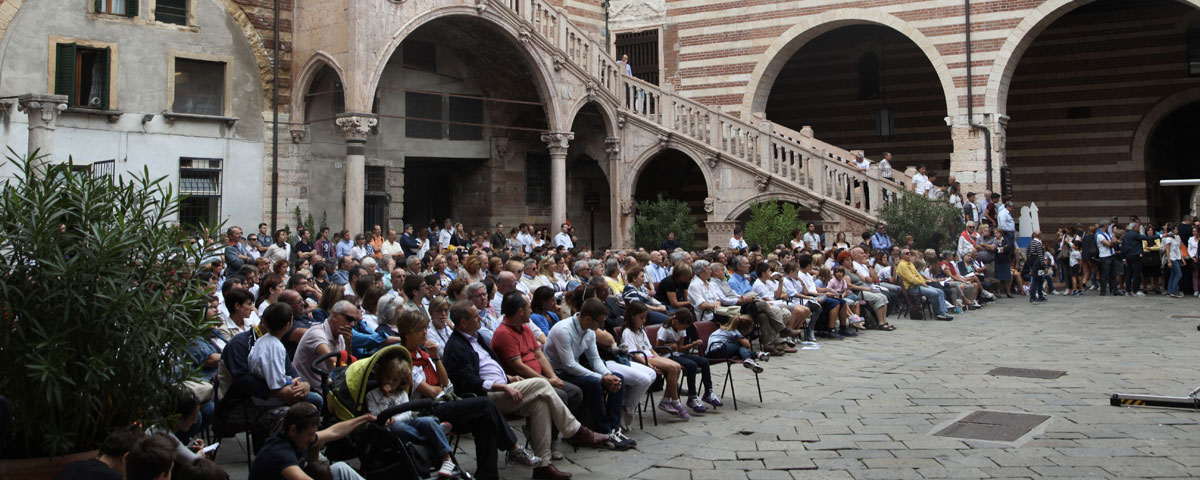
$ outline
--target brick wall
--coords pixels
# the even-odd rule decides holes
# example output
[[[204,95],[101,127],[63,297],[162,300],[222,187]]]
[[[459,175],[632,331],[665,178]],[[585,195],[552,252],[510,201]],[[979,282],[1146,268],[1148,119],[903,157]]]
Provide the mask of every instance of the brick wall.
[[[750,84],[750,73],[760,61],[767,61],[760,56],[789,29],[804,20],[820,21],[827,16],[851,19],[861,17],[868,22],[880,23],[867,17],[885,16],[909,31],[901,32],[911,36],[919,35],[927,39],[928,47],[941,54],[941,63],[947,67],[956,85],[964,86],[966,80],[964,39],[963,2],[955,0],[926,1],[904,0],[880,0],[795,2],[779,0],[722,1],[702,0],[676,0],[667,2],[669,30],[675,35],[666,52],[667,76],[681,91],[715,105],[739,105],[747,91],[752,92],[758,86]],[[1044,0],[996,0],[972,3],[973,66],[976,86],[984,86],[993,59],[1016,25]],[[984,93],[982,87],[974,92],[976,105],[984,105]],[[950,94],[959,98],[958,104],[966,105],[965,90]]]
[[[945,122],[945,100],[936,73],[920,50],[900,33],[884,27],[859,25],[841,28],[822,35],[808,44],[789,60],[773,86],[766,108],[767,119],[795,130],[811,124],[818,138],[847,149],[863,149],[869,158],[880,158],[885,150],[894,153],[893,167],[901,169],[909,165],[926,164],[929,168],[943,173],[949,169],[949,156],[953,148],[949,128]],[[858,61],[865,52],[873,52],[880,60],[880,97],[873,99],[860,99]],[[895,135],[889,139],[878,137],[876,129],[876,114],[885,105],[894,112]]]
[[[1164,0],[1140,2],[1105,2],[1086,6],[1065,15],[1041,33],[1026,52],[1013,77],[1008,104],[1007,158],[1012,170],[1016,202],[1038,202],[1043,227],[1110,215],[1120,216],[1152,214],[1147,202],[1149,178],[1140,152],[1134,152],[1135,133],[1153,107],[1172,94],[1200,85],[1200,78],[1188,77],[1186,38],[1178,20],[1192,9],[1181,4]]]

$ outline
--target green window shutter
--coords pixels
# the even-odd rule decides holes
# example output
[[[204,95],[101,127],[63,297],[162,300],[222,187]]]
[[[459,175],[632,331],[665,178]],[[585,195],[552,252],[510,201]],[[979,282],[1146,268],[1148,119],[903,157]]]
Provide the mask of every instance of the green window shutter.
[[[66,95],[68,98],[68,106],[75,106],[75,96],[76,44],[57,44],[56,49],[56,64],[54,90],[55,95]]]
[[[126,0],[126,17],[137,17],[140,0]]]
[[[100,109],[105,110],[109,110],[109,94],[111,85],[109,83],[110,79],[111,59],[111,48],[107,47],[104,50],[104,58],[100,60],[100,65],[99,74],[102,80]]]
[[[94,5],[94,12],[99,13],[103,12],[104,4],[104,0],[95,0]]]

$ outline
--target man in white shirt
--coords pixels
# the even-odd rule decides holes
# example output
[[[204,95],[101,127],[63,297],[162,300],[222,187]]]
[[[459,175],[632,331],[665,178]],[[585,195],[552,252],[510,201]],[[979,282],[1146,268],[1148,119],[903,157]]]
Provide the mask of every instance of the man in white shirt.
[[[918,173],[913,176],[913,187],[916,194],[924,196],[932,186],[932,185],[926,173],[926,168],[923,164],[918,167]]]
[[[744,249],[748,249],[748,245],[743,238],[742,231],[741,227],[735,227],[733,235],[729,241],[729,248],[735,252],[740,251]]]
[[[664,258],[662,252],[658,251],[654,251],[650,253],[650,263],[645,269],[649,283],[655,287],[670,273],[670,268],[665,266]]]
[[[806,232],[802,238],[805,244],[805,247],[811,250],[822,250],[822,241],[821,234],[817,233],[815,224],[810,222],[806,227]]]
[[[854,165],[855,169],[862,173],[866,173],[869,169],[871,164],[869,160],[866,159],[862,153],[857,153],[856,158],[853,165]]]
[[[525,253],[531,253],[535,241],[532,234],[533,226],[523,223],[519,225],[517,239],[522,246]]]
[[[1096,234],[1096,242],[1098,250],[1098,257],[1097,262],[1100,268],[1100,295],[1104,296],[1111,292],[1113,296],[1117,294],[1117,273],[1121,265],[1121,259],[1116,253],[1115,245],[1120,241],[1109,232],[1110,222],[1106,220],[1101,222]]]
[[[569,250],[575,247],[574,246],[569,231],[570,227],[568,223],[563,223],[560,227],[560,232],[555,235],[554,239],[556,247],[563,247]]]
[[[387,237],[382,244],[381,251],[382,255],[387,255],[395,258],[402,253],[403,249],[400,243],[397,242],[397,232],[393,229],[389,229],[388,232]]]
[[[979,236],[976,232],[976,223],[973,221],[968,221],[964,231],[960,233],[957,244],[957,252],[960,257],[977,251],[975,246],[979,240]]]
[[[444,221],[444,225],[438,234],[437,240],[440,251],[444,251],[449,247],[454,231],[453,225],[450,218],[446,218]]]
[[[693,306],[698,316],[698,321],[712,320],[718,311],[723,316],[731,317],[740,314],[739,304],[754,301],[755,295],[749,292],[739,297],[726,297],[718,285],[711,281],[710,263],[705,260],[698,260],[692,264],[694,276],[688,288],[688,300]]]

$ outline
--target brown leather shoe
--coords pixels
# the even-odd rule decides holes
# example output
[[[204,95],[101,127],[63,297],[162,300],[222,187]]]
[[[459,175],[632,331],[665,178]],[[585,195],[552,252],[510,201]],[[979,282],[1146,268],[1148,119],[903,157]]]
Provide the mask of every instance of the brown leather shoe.
[[[564,480],[573,477],[570,473],[560,471],[553,464],[545,466],[537,467],[533,468],[532,478],[536,480]]]
[[[796,353],[799,351],[795,348],[791,347],[789,347],[785,344],[782,344],[775,347],[784,353]]]
[[[768,353],[771,356],[781,356],[785,353],[777,347],[773,345],[768,345],[764,351]]]
[[[608,435],[599,434],[581,425],[578,431],[571,438],[566,439],[567,443],[575,447],[586,446],[598,446],[609,440]]]

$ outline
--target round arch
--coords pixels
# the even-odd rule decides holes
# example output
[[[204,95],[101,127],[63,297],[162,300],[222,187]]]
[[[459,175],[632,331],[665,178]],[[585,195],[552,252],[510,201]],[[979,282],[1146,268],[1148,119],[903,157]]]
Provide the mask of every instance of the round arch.
[[[876,25],[890,28],[902,34],[916,45],[931,63],[940,81],[945,99],[947,116],[958,115],[959,109],[953,77],[933,42],[909,23],[892,15],[872,9],[839,9],[804,18],[777,38],[775,42],[760,56],[761,60],[752,71],[742,106],[747,118],[755,112],[764,112],[769,95],[778,75],[791,57],[810,41],[823,34],[844,26],[859,25]]]
[[[629,171],[633,174],[623,176],[621,192],[627,192],[629,198],[634,195],[639,180],[647,166],[661,153],[668,150],[675,150],[687,157],[698,167],[705,180],[706,192],[711,193],[716,185],[713,172],[700,160],[701,156],[698,152],[686,146],[672,142],[665,144],[660,143],[642,152],[629,166]]]
[[[309,58],[299,70],[294,85],[292,98],[291,115],[292,123],[305,123],[305,106],[307,93],[312,83],[323,68],[328,67],[336,74],[342,85],[346,86],[344,70],[337,60],[323,51],[317,51]]]
[[[611,137],[615,136],[619,128],[617,124],[617,113],[614,106],[598,98],[594,99],[590,99],[586,96],[576,101],[565,110],[566,114],[563,119],[568,121],[566,131],[570,130],[581,110],[589,104],[593,104],[601,114],[606,130],[607,135]]]
[[[1160,101],[1143,116],[1134,134],[1131,151],[1132,168],[1145,170],[1146,166],[1146,155],[1147,145],[1151,137],[1164,118],[1180,107],[1200,101],[1200,88],[1192,88],[1167,97]]]
[[[829,214],[828,209],[820,208],[823,201],[818,201],[814,208],[812,199],[805,198],[799,195],[785,192],[768,192],[753,196],[742,201],[732,208],[727,215],[725,215],[724,221],[736,221],[744,214],[748,211],[753,204],[766,201],[775,200],[783,201],[793,203],[817,213],[821,218],[823,222],[832,221],[833,217]]]
[[[995,112],[1005,112],[1007,108],[1007,97],[1013,75],[1025,52],[1042,31],[1064,15],[1081,6],[1091,3],[1097,0],[1048,0],[1035,9],[1018,24],[1001,47],[991,68],[986,88],[984,111]],[[1181,3],[1200,9],[1200,0],[1175,0]]]
[[[370,111],[373,98],[387,65],[404,40],[419,28],[433,21],[449,17],[460,16],[483,19],[495,26],[515,45],[536,78],[534,84],[545,104],[543,109],[547,119],[547,125],[554,131],[566,131],[571,125],[562,126],[555,97],[550,87],[554,81],[548,66],[538,59],[543,58],[552,58],[552,55],[531,55],[530,50],[534,40],[528,38],[531,34],[527,32],[522,33],[520,29],[524,27],[510,23],[508,17],[499,13],[498,9],[486,9],[482,13],[473,6],[455,5],[433,9],[411,19],[393,33],[392,37],[377,57],[364,91],[360,92],[351,92],[348,85],[347,109],[354,108],[363,111]]]

